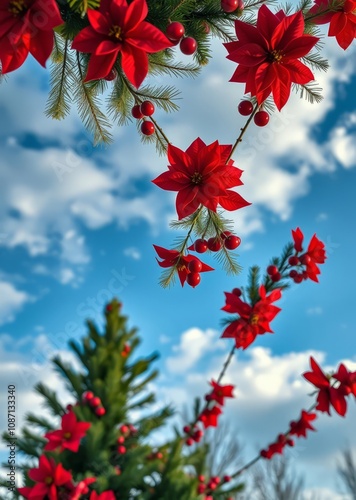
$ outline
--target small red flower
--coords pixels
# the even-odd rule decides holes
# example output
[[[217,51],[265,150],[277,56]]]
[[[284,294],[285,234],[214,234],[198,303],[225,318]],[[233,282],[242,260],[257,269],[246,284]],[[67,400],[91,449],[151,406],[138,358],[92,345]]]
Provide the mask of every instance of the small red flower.
[[[250,306],[248,303],[244,302],[235,294],[225,292],[226,299],[226,303],[222,310],[231,313],[239,313],[239,319],[229,324],[222,334],[222,338],[234,338],[236,343],[236,347],[244,349],[248,347],[255,339],[257,335],[267,333],[265,332],[273,333],[269,324],[282,309],[272,304],[272,303],[281,298],[281,291],[278,289],[274,290],[267,296],[265,288],[262,284],[259,290],[260,300],[254,306]]]
[[[346,50],[356,36],[356,0],[349,0],[341,1],[336,7],[335,3],[332,3],[332,12],[322,14],[322,12],[328,9],[331,3],[329,0],[315,0],[315,5],[310,10],[311,15],[320,12],[320,16],[312,18],[311,21],[316,24],[325,24],[330,23],[328,34],[331,37],[335,36],[340,47]]]
[[[288,100],[293,83],[304,85],[314,79],[314,75],[308,67],[299,60],[306,56],[315,45],[320,38],[304,34],[304,19],[301,11],[288,16],[281,9],[277,14],[273,14],[266,5],[262,5],[259,10],[256,27],[243,21],[235,20],[235,28],[238,41],[230,42],[224,44],[229,53],[227,58],[237,63],[238,66],[230,81],[246,83],[245,92],[257,97],[258,104],[262,104],[271,93],[277,107],[280,111]]]
[[[54,43],[54,36],[53,29],[63,23],[56,0],[2,0],[0,7],[0,60],[3,74],[13,71],[20,67],[26,59],[29,53],[44,67],[52,51]]]
[[[37,483],[31,488],[27,487],[17,489],[25,498],[32,500],[59,500],[57,493],[57,487],[62,486],[66,483],[72,481],[72,476],[70,472],[64,469],[61,463],[56,464],[53,458],[48,458],[43,454],[39,459],[39,467],[28,470],[28,476]]]
[[[94,491],[91,493],[90,500],[115,500],[115,496],[113,491],[111,489],[110,491],[102,492],[104,493],[99,494]]]
[[[312,371],[303,373],[303,377],[315,386],[319,390],[317,398],[317,403],[316,410],[330,414],[330,404],[340,416],[345,416],[347,408],[347,403],[343,391],[330,385],[330,380],[324,373],[312,356],[310,362]]]
[[[262,450],[260,453],[261,456],[266,459],[270,459],[276,454],[282,454],[286,446],[294,446],[294,441],[285,435],[283,434],[279,434],[277,441],[269,445],[267,449]]]
[[[218,418],[219,416],[222,412],[221,408],[215,405],[212,409],[207,408],[203,411],[199,417],[199,419],[203,424],[205,428],[212,427],[217,427],[218,423]]]
[[[210,384],[213,388],[213,391],[207,396],[209,396],[209,400],[215,400],[218,404],[223,405],[224,403],[224,398],[234,398],[233,394],[234,386],[232,385],[220,385],[216,382],[213,379]]]
[[[87,478],[81,481],[76,485],[75,485],[71,482],[68,484],[64,485],[69,491],[69,495],[68,500],[79,500],[83,497],[81,496],[87,494],[89,491],[88,485],[92,484],[92,483],[96,482],[97,479],[93,477],[89,478]]]
[[[192,260],[199,261],[202,265],[200,272],[214,271],[214,269],[209,266],[201,261],[196,257],[190,254],[183,256],[176,250],[171,250],[155,245],[153,245],[159,257],[164,260],[160,261],[157,261],[160,267],[168,268],[177,265],[177,270],[180,281],[183,287],[189,273],[188,265]]]
[[[243,184],[240,179],[242,171],[233,165],[233,160],[227,161],[232,149],[232,145],[219,145],[218,140],[207,146],[201,139],[197,138],[188,148],[185,152],[170,144],[168,146],[168,159],[170,163],[168,170],[152,181],[163,190],[178,191],[176,202],[176,207],[179,220],[194,213],[202,205],[215,212],[218,205],[229,211],[233,211],[244,207],[250,204],[237,193],[229,189]]]
[[[314,421],[318,416],[314,413],[310,413],[304,410],[302,410],[300,419],[297,421],[290,421],[290,429],[289,434],[294,435],[298,437],[306,437],[307,430],[315,431],[315,429],[310,422]]]
[[[121,55],[121,64],[123,71],[130,82],[138,89],[148,73],[148,53],[153,53],[161,51],[173,45],[159,29],[144,20],[149,12],[146,0],[134,0],[129,4],[124,0],[101,0],[99,10],[88,9],[89,26],[85,28],[74,38],[72,46],[75,50],[91,54],[88,69],[85,81],[105,78],[111,71],[120,53]]]
[[[86,422],[78,422],[74,412],[71,411],[63,415],[61,424],[61,428],[62,429],[46,433],[45,436],[49,441],[44,448],[46,450],[54,450],[59,447],[61,451],[68,449],[74,452],[78,451],[81,439],[85,436],[87,431],[91,426],[91,424]]]
[[[352,394],[356,397],[356,372],[352,372],[348,371],[344,364],[342,362],[339,367],[337,372],[332,377],[340,382],[339,391],[343,391],[345,395]]]
[[[305,266],[306,270],[306,277],[318,283],[318,275],[320,274],[320,270],[317,264],[321,264],[325,263],[326,257],[325,245],[322,241],[318,239],[316,235],[314,234],[308,246],[307,251],[303,254],[299,256],[300,263]],[[297,230],[292,230],[292,234],[294,242],[294,247],[297,253],[304,251],[302,245],[303,244],[304,236],[300,228],[295,229]]]

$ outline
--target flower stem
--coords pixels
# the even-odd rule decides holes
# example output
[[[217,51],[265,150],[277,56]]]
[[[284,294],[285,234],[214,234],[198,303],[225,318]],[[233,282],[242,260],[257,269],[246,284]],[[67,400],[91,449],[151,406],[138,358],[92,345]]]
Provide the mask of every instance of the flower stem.
[[[256,104],[254,109],[245,124],[240,130],[241,130],[239,135],[236,140],[228,157],[226,161],[227,164],[229,160],[230,160],[239,143],[241,142],[244,135],[253,118],[259,107],[259,106],[260,105]]]

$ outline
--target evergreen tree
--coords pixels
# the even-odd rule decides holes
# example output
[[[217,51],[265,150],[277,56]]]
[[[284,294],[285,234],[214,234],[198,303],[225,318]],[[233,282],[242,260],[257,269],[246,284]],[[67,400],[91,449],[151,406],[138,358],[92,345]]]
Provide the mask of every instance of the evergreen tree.
[[[80,343],[70,340],[70,345],[82,367],[79,371],[57,357],[52,360],[56,370],[63,379],[74,400],[72,404],[63,407],[54,391],[41,382],[34,388],[42,396],[44,405],[54,418],[50,420],[35,413],[29,413],[26,417],[26,424],[17,440],[17,449],[26,458],[18,468],[22,470],[25,489],[19,489],[24,498],[50,500],[56,498],[60,500],[95,499],[110,500],[114,498],[122,500],[191,500],[203,497],[198,495],[199,477],[207,471],[206,458],[210,449],[207,444],[186,448],[184,436],[175,428],[174,436],[159,447],[152,446],[152,432],[161,431],[174,412],[172,406],[165,406],[156,412],[151,409],[157,398],[149,389],[149,385],[159,374],[152,366],[157,357],[156,353],[144,358],[138,358],[135,354],[140,342],[136,329],[127,329],[127,318],[121,314],[121,304],[115,299],[105,309],[105,329],[102,335],[93,323],[88,320],[88,333]],[[231,494],[241,489],[241,484],[221,484],[217,487],[212,498],[219,500],[231,499]],[[23,498],[17,490],[8,498]],[[11,441],[10,435],[3,434],[4,440]],[[6,480],[0,484],[6,487]]]

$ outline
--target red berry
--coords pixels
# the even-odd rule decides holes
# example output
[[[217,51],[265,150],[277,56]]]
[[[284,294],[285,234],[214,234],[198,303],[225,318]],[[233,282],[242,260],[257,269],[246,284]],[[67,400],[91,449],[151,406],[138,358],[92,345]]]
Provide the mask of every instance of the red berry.
[[[141,127],[141,132],[145,135],[149,136],[155,133],[155,128],[154,124],[150,121],[145,120],[145,121],[142,122]]]
[[[251,115],[251,114],[253,110],[253,105],[250,101],[246,100],[242,101],[241,101],[238,106],[238,110],[241,115],[246,116]]]
[[[104,416],[106,413],[106,411],[104,407],[99,407],[95,409],[95,414],[99,417]]]
[[[175,21],[169,24],[166,29],[166,36],[173,42],[177,42],[183,37],[185,33],[185,29],[183,25],[180,23]]]
[[[217,488],[217,484],[211,480],[208,484],[208,488],[211,490],[215,490]]]
[[[117,78],[117,73],[116,69],[113,68],[105,78],[106,81],[112,81]]]
[[[119,436],[117,440],[117,441],[119,444],[123,444],[125,441],[125,440],[124,436]]]
[[[188,268],[191,273],[197,273],[201,272],[203,265],[202,267],[202,263],[199,259],[195,258],[195,259],[190,261],[188,265]]]
[[[223,11],[229,13],[233,12],[238,8],[239,2],[238,0],[221,0],[221,7]]]
[[[136,106],[135,104],[131,110],[131,113],[134,118],[139,119],[143,118],[143,115],[140,108],[140,105],[136,104]]]
[[[212,399],[212,395],[210,394],[206,394],[204,397],[207,402],[211,401]]]
[[[126,447],[124,446],[120,446],[117,448],[117,452],[120,454],[125,454],[126,452]]]
[[[292,270],[289,272],[289,276],[293,279],[298,275],[298,272],[296,270]]]
[[[199,483],[198,488],[197,490],[198,494],[200,494],[204,493],[206,488],[204,484],[200,484]]]
[[[302,274],[298,274],[297,272],[297,275],[293,277],[294,282],[298,284],[302,282],[303,280],[303,276]]]
[[[207,242],[209,250],[214,252],[218,252],[221,248],[222,247],[222,243],[220,239],[216,237],[211,237],[213,238],[209,238],[208,242]]]
[[[216,476],[214,476],[211,478],[211,482],[212,481],[216,484],[220,484],[221,480],[220,477]]]
[[[300,261],[303,265],[307,265],[311,263],[312,259],[311,258],[308,254],[304,254],[300,256]]]
[[[281,277],[281,273],[278,272],[276,273],[271,276],[271,280],[274,282],[276,282],[280,281]]]
[[[199,442],[203,436],[203,432],[202,430],[198,430],[194,433],[193,438],[196,442]]]
[[[150,101],[145,101],[140,105],[140,109],[141,113],[145,116],[150,116],[154,114],[155,108],[154,104]]]
[[[271,276],[272,276],[277,273],[279,272],[277,267],[275,265],[271,265],[267,267],[267,273]]]
[[[297,266],[300,262],[299,258],[296,256],[293,256],[289,257],[288,261],[291,266]]]
[[[124,424],[120,426],[120,429],[119,429],[122,434],[127,434],[129,431],[129,427],[126,425]]]
[[[224,242],[225,248],[229,250],[233,250],[237,248],[240,244],[241,243],[241,239],[238,236],[232,235],[226,238]]]
[[[187,446],[189,446],[193,445],[194,441],[193,439],[189,437],[186,441]]]
[[[90,391],[86,391],[87,392],[83,393],[83,396],[82,397],[83,401],[89,402],[90,400],[94,398],[94,393]]]
[[[94,397],[89,400],[90,405],[94,408],[99,407],[101,404],[101,399],[98,397]]]
[[[180,49],[183,54],[188,55],[193,55],[197,49],[197,43],[195,39],[191,37],[186,37],[181,40],[180,45]]]
[[[129,344],[125,344],[123,350],[125,351],[123,352],[130,353],[131,349],[131,348]]]
[[[240,288],[234,288],[232,291],[232,293],[238,297],[240,297],[242,294],[242,292]]]
[[[254,122],[257,126],[262,127],[267,125],[269,121],[269,115],[267,112],[262,110],[257,112],[254,117]]]
[[[187,283],[194,288],[200,283],[201,279],[201,277],[199,273],[197,272],[192,272],[194,273],[189,273],[187,276]]]
[[[231,476],[227,475],[226,474],[223,478],[224,482],[226,482],[226,483],[231,481]]]
[[[224,240],[233,234],[229,231],[225,231],[221,233],[220,234],[220,238]]]
[[[199,475],[198,477],[198,481],[202,483],[205,482],[205,476],[203,475]]]
[[[183,431],[188,434],[189,433],[190,433],[191,428],[189,427],[191,426],[187,425],[183,427]]]
[[[109,312],[112,310],[112,305],[111,304],[107,304],[106,307],[106,311]]]
[[[157,452],[156,457],[159,461],[160,460],[163,458],[163,454],[161,452]]]
[[[207,241],[204,239],[197,239],[195,242],[194,247],[196,252],[199,253],[204,253],[207,251],[208,247]]]

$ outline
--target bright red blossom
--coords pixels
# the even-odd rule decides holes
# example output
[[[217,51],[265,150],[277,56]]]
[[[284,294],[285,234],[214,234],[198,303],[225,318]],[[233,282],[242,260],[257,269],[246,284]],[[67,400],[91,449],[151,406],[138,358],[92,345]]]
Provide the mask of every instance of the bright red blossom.
[[[215,406],[211,408],[207,408],[200,414],[199,419],[203,424],[205,428],[212,427],[217,427],[218,423],[218,418],[219,416],[222,412],[221,408],[215,405]]]
[[[3,74],[13,71],[20,67],[26,59],[29,53],[44,67],[52,51],[54,43],[54,36],[53,29],[63,23],[56,0],[2,0],[0,7],[0,60]]]
[[[180,281],[183,287],[189,273],[188,265],[192,260],[201,262],[202,268],[200,272],[213,271],[214,269],[209,266],[201,261],[196,257],[190,254],[186,255],[182,255],[176,250],[171,250],[155,245],[153,245],[159,257],[164,260],[161,261],[157,261],[160,267],[166,268],[174,266],[178,264],[177,270]]]
[[[78,422],[76,416],[73,411],[71,411],[62,416],[61,428],[62,429],[46,433],[45,436],[49,441],[44,448],[46,450],[54,450],[59,447],[61,451],[68,449],[74,452],[77,452],[80,444],[80,440],[85,436],[87,431],[91,426],[91,424],[86,422]]]
[[[148,13],[148,8],[145,0],[134,0],[128,5],[127,0],[101,0],[99,10],[88,9],[89,26],[85,28],[74,38],[72,46],[75,50],[91,54],[88,70],[85,81],[105,78],[111,71],[120,53],[121,55],[121,66],[128,80],[138,89],[148,72],[148,53],[156,53],[173,45],[159,29],[144,20]]]
[[[267,449],[261,450],[260,454],[263,458],[267,459],[271,459],[275,454],[282,454],[286,446],[290,446],[293,447],[294,445],[294,441],[284,434],[279,434],[277,438],[276,442],[273,443],[269,445]]]
[[[75,485],[71,482],[67,484],[64,485],[67,490],[68,490],[68,494],[65,498],[69,500],[79,500],[83,497],[81,496],[87,494],[89,491],[88,485],[92,484],[98,480],[94,477],[90,477],[92,478],[87,478],[81,481],[76,485]]]
[[[102,492],[104,493],[99,494],[94,491],[91,493],[90,500],[115,500],[115,496],[113,491],[111,489],[110,491]]]
[[[224,403],[224,398],[234,398],[233,394],[234,386],[232,385],[220,385],[216,382],[213,379],[210,384],[213,388],[213,391],[207,396],[209,396],[209,400],[215,400],[218,404],[223,405]]]
[[[318,275],[320,274],[320,270],[317,264],[321,264],[325,263],[326,257],[325,245],[322,241],[318,239],[316,235],[314,234],[308,246],[307,251],[303,254],[299,256],[300,261],[306,268],[306,274],[308,278],[318,283]],[[292,234],[294,242],[294,247],[297,253],[303,252],[303,245],[304,236],[300,228],[295,229],[297,230],[292,230]]]
[[[338,368],[338,371],[332,377],[340,382],[339,390],[343,392],[345,395],[352,394],[356,397],[356,372],[351,372],[347,369],[343,363],[341,363]]]
[[[323,24],[330,23],[328,34],[331,37],[335,36],[340,47],[346,50],[356,36],[356,0],[341,0],[341,1],[335,13],[335,2],[332,2],[333,7],[333,11],[319,16],[312,19],[312,22],[316,24]],[[331,2],[328,0],[315,0],[315,4],[310,11],[311,14],[316,14],[327,10]]]
[[[310,422],[314,421],[317,417],[316,413],[312,413],[302,410],[300,419],[297,421],[291,421],[290,426],[289,435],[295,435],[300,438],[302,436],[306,438],[307,430],[315,431],[315,429]]]
[[[255,339],[257,335],[267,333],[265,332],[273,333],[269,324],[282,309],[272,304],[272,303],[281,298],[281,291],[278,289],[274,290],[267,296],[265,288],[262,284],[259,289],[260,300],[256,304],[252,306],[240,299],[236,294],[225,292],[226,299],[226,303],[222,310],[231,313],[236,313],[240,316],[238,320],[234,321],[227,326],[222,334],[222,338],[234,338],[236,343],[236,347],[244,349],[248,347]]]
[[[168,170],[151,181],[164,190],[177,191],[176,207],[179,219],[189,216],[193,213],[202,205],[215,212],[218,205],[229,211],[233,211],[244,207],[250,204],[237,193],[229,189],[243,184],[240,179],[242,171],[233,165],[233,161],[228,159],[232,149],[232,145],[219,145],[218,140],[207,146],[201,139],[197,138],[188,148],[185,152],[169,143],[168,148],[168,159],[170,163]]]
[[[310,361],[312,371],[303,373],[303,377],[315,386],[319,390],[317,398],[317,403],[316,410],[330,414],[330,404],[340,416],[345,416],[347,408],[347,404],[344,391],[338,388],[332,387],[330,383],[330,379],[325,375],[316,361],[311,356]]]
[[[308,67],[298,59],[307,55],[320,38],[304,34],[304,19],[301,11],[288,16],[281,9],[277,14],[273,14],[266,5],[262,5],[259,10],[256,27],[243,21],[235,20],[235,28],[238,41],[230,42],[224,44],[229,54],[227,58],[239,64],[230,81],[246,83],[245,92],[257,97],[258,104],[262,104],[271,93],[277,107],[280,111],[288,100],[293,83],[304,85],[314,79],[314,75]]]
[[[57,489],[57,487],[62,486],[66,483],[72,481],[72,474],[64,469],[61,463],[56,464],[53,458],[48,458],[43,454],[39,459],[39,468],[34,468],[29,470],[28,475],[32,480],[36,482],[35,486],[31,487],[18,488],[19,493],[29,500],[59,500]]]

